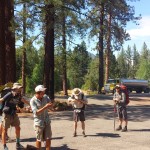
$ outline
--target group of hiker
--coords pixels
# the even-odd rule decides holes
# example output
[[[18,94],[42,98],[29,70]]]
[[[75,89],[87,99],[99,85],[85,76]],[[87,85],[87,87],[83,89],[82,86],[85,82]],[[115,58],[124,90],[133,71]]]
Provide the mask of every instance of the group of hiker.
[[[41,148],[42,141],[45,141],[45,144],[46,150],[50,150],[51,146],[51,138],[52,136],[51,123],[48,112],[48,108],[49,108],[53,106],[53,100],[48,97],[45,93],[46,89],[43,85],[40,85],[36,86],[35,90],[35,94],[31,99],[30,101],[26,100],[26,98],[22,96],[22,85],[18,83],[14,83],[10,91],[0,98],[0,104],[2,112],[2,114],[0,117],[0,122],[1,126],[0,130],[2,130],[0,133],[1,134],[2,142],[4,149],[4,150],[8,150],[6,143],[7,131],[10,126],[15,127],[16,139],[16,149],[20,149],[24,147],[20,144],[20,121],[17,113],[16,112],[16,106],[23,107],[24,107],[24,103],[28,104],[31,108],[33,113],[34,119],[34,129],[36,137],[36,145],[35,149],[36,149],[40,150]],[[81,122],[82,132],[83,137],[86,137],[85,130],[85,115],[84,113],[85,107],[88,103],[88,101],[85,95],[82,91],[82,90],[78,88],[74,88],[71,95],[68,99],[68,102],[72,104],[73,108],[74,129],[73,133],[73,137],[77,137],[77,124],[79,120]],[[116,91],[114,94],[113,100],[114,102],[114,106],[117,106],[117,111],[119,119],[119,125],[117,129],[115,130],[122,130],[123,132],[127,131],[127,117],[126,104],[125,99],[126,101],[126,96],[121,90],[120,86],[116,86]],[[125,124],[124,128],[122,128],[122,124],[124,120]],[[6,86],[4,89],[5,90]]]

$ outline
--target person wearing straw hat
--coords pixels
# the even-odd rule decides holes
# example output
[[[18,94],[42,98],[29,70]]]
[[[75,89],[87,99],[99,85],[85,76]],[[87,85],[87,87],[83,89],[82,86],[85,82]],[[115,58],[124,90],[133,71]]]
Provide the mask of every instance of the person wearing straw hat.
[[[117,112],[119,120],[119,125],[116,129],[116,131],[120,131],[121,130],[122,132],[126,132],[127,130],[127,122],[128,124],[127,116],[126,101],[126,97],[125,93],[121,91],[121,89],[120,85],[116,85],[115,89],[116,91],[114,94],[113,99],[114,103],[117,107]],[[125,124],[123,129],[122,127],[123,121]]]
[[[35,89],[35,94],[31,100],[30,101],[31,108],[33,112],[34,118],[34,126],[36,137],[36,147],[39,149],[41,149],[41,143],[42,141],[46,141],[46,150],[50,150],[51,146],[51,138],[52,134],[51,127],[51,121],[49,117],[48,110],[48,108],[52,107],[52,100],[45,94],[46,88],[42,85],[37,85]]]
[[[88,102],[86,97],[82,91],[80,91],[82,90],[78,88],[74,88],[72,93],[71,97],[68,98],[68,102],[71,103],[72,103],[74,111],[73,110],[74,126],[74,130],[73,137],[76,137],[77,135],[77,122],[80,121],[81,121],[82,133],[84,137],[86,137],[85,132],[85,116],[84,112],[85,106]]]
[[[5,96],[0,99],[0,103],[4,102],[5,104],[3,109],[2,118],[2,142],[4,146],[4,150],[8,150],[8,148],[6,144],[6,134],[9,127],[10,129],[10,126],[14,126],[15,127],[16,139],[16,149],[20,148],[24,148],[23,147],[20,143],[20,121],[18,116],[16,112],[16,105],[17,105],[22,102],[22,103],[26,103],[29,104],[29,102],[28,101],[21,97],[22,85],[18,83],[14,83],[12,87],[10,92],[8,92]]]

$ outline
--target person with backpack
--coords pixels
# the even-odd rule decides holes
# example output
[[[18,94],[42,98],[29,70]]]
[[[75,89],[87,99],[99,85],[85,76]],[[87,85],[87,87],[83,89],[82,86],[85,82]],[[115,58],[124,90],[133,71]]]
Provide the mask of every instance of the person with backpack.
[[[82,133],[84,137],[86,137],[85,132],[85,116],[84,112],[85,106],[88,102],[86,97],[82,91],[80,91],[82,90],[78,88],[74,88],[72,93],[71,97],[68,98],[68,102],[71,103],[72,103],[73,107],[74,111],[73,109],[74,126],[74,130],[73,137],[76,137],[77,135],[77,125],[78,121],[81,121]]]
[[[127,126],[128,122],[127,117],[127,113],[126,104],[127,106],[126,101],[126,96],[125,91],[124,93],[121,89],[121,86],[120,85],[116,85],[115,89],[116,91],[114,94],[113,98],[114,104],[115,105],[117,106],[117,112],[119,120],[119,125],[116,129],[116,131],[122,130],[120,131],[125,132],[127,131]],[[124,128],[122,128],[122,125],[124,121]]]
[[[6,95],[1,98],[0,99],[0,103],[4,104],[2,112],[2,143],[4,147],[4,150],[8,150],[8,148],[6,144],[6,134],[9,127],[10,129],[10,126],[14,126],[15,127],[16,139],[16,149],[24,148],[23,147],[20,143],[20,121],[18,116],[16,112],[16,108],[17,104],[18,106],[23,108],[24,104],[23,106],[24,103],[29,104],[29,102],[21,96],[22,89],[22,85],[21,85],[18,83],[14,83],[12,89],[11,87],[11,91],[6,94]]]

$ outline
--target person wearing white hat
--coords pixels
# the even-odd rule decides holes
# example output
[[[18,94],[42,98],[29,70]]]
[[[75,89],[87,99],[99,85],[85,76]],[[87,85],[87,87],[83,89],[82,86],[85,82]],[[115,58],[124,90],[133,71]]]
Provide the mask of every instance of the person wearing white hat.
[[[114,94],[113,99],[114,103],[117,107],[117,112],[119,121],[119,125],[116,129],[116,131],[120,131],[121,130],[122,132],[126,132],[127,130],[128,119],[127,115],[126,100],[126,96],[125,94],[121,89],[120,85],[116,85],[115,89],[116,91]],[[125,125],[124,124],[124,128],[122,128],[122,127],[123,121]]]
[[[22,89],[22,85],[18,83],[14,83],[12,89],[11,87],[11,91],[9,92],[3,97],[0,100],[1,103],[4,102],[4,106],[2,116],[2,142],[4,146],[4,150],[8,150],[8,148],[6,144],[6,136],[8,128],[10,128],[10,126],[14,126],[16,131],[16,149],[20,148],[24,148],[23,147],[20,143],[20,121],[18,116],[16,112],[16,105],[20,106],[18,107],[23,107],[24,105],[22,104],[26,103],[29,104],[29,102],[23,98],[22,99],[21,93]]]
[[[46,141],[46,150],[50,150],[51,144],[51,138],[52,134],[50,120],[48,112],[48,108],[52,107],[52,101],[45,93],[46,88],[42,85],[38,85],[35,89],[35,94],[31,100],[30,102],[31,108],[33,112],[34,118],[34,127],[36,135],[36,147],[39,149],[41,149],[41,143],[42,141]]]
[[[86,137],[85,132],[85,117],[84,110],[85,106],[88,102],[86,97],[82,91],[80,91],[82,90],[78,88],[74,88],[72,93],[71,97],[68,98],[68,102],[71,103],[72,103],[74,109],[73,113],[74,121],[74,130],[73,137],[76,137],[77,135],[77,122],[80,121],[81,121],[82,133],[84,137]]]

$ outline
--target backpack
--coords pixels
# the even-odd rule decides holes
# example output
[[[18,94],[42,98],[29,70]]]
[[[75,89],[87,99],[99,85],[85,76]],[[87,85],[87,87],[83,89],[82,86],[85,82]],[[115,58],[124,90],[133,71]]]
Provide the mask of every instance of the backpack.
[[[11,91],[11,88],[5,88],[7,89],[4,88],[1,92],[1,98],[2,98],[8,93]],[[3,109],[5,105],[5,102],[2,102],[0,105],[1,105],[0,108],[0,117],[2,115]]]
[[[130,102],[129,98],[129,94],[126,86],[124,85],[120,85],[121,91],[121,92],[125,93],[126,99],[126,104],[127,106]]]

